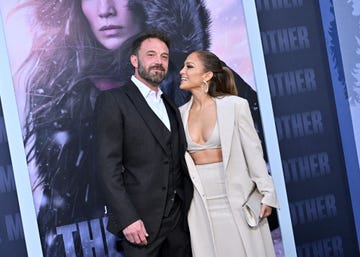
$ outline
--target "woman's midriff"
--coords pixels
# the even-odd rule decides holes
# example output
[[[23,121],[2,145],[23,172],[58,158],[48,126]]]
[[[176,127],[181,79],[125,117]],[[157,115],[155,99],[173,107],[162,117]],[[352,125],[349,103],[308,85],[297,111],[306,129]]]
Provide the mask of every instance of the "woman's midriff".
[[[222,153],[221,148],[216,148],[218,149],[209,149],[197,151],[193,153],[190,154],[193,160],[196,165],[209,164],[213,163],[222,162]]]

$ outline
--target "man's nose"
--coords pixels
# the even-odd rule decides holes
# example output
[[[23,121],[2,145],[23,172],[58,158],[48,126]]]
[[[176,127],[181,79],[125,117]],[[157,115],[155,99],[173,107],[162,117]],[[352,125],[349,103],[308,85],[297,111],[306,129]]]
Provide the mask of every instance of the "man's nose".
[[[156,64],[160,64],[164,63],[164,62],[161,56],[155,56],[154,61]]]

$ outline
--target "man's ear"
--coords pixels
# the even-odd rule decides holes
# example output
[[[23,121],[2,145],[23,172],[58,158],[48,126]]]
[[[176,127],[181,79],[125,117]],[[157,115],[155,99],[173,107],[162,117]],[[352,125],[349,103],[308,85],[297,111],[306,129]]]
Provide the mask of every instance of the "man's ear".
[[[133,68],[138,68],[138,59],[136,55],[132,55],[130,56],[130,60],[131,64],[135,67]]]

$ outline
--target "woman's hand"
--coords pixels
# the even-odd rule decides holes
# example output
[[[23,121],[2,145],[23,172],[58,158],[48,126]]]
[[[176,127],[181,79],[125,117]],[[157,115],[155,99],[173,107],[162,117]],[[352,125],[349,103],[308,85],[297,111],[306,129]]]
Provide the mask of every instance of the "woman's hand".
[[[271,215],[272,211],[272,207],[264,204],[262,204],[260,212],[260,218],[266,218]]]

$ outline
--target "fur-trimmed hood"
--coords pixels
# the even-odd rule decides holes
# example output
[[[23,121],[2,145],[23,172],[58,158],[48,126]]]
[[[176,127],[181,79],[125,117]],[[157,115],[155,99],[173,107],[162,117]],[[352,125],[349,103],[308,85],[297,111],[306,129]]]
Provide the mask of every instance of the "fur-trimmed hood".
[[[206,8],[205,4],[203,0],[146,0],[148,1],[143,1],[146,20],[145,24],[147,28],[160,30],[166,33],[171,40],[171,51],[175,53],[183,53],[187,54],[192,51],[202,49],[208,49],[210,45],[210,37],[209,33],[210,19],[209,12]]]
[[[153,29],[161,31],[167,35],[170,39],[170,58],[169,71],[166,79],[161,84],[162,90],[173,99],[178,106],[182,105],[189,98],[189,92],[183,91],[179,89],[180,81],[180,77],[179,72],[187,55],[196,50],[207,50],[210,46],[210,26],[211,22],[209,12],[203,0],[149,0],[142,1],[145,18],[145,29]]]

